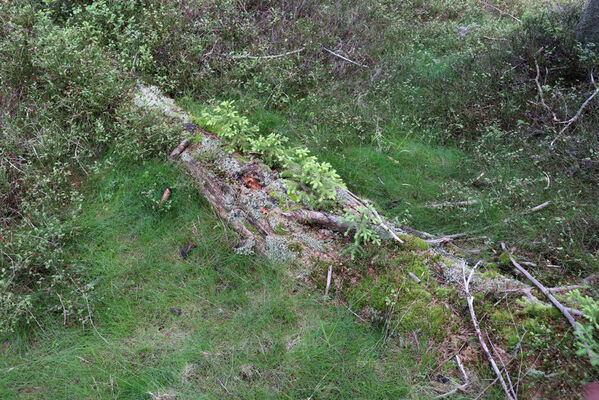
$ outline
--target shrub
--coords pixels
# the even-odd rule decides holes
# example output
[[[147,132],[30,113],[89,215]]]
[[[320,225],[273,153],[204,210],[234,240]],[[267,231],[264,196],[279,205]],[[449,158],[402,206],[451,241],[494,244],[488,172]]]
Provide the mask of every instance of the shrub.
[[[76,236],[78,212],[83,200],[80,188],[83,177],[93,172],[97,161],[102,159],[114,149],[118,155],[134,159],[147,158],[163,152],[176,132],[171,128],[165,128],[157,116],[141,115],[130,106],[133,82],[123,67],[83,29],[61,27],[53,22],[48,12],[37,10],[27,1],[15,1],[0,7],[0,16],[4,24],[0,39],[0,117],[2,127],[0,134],[0,229],[0,332],[12,331],[22,322],[38,321],[49,311],[64,312],[65,316],[85,319],[89,314],[86,302],[91,286],[86,285],[85,268],[65,254],[65,246]]]

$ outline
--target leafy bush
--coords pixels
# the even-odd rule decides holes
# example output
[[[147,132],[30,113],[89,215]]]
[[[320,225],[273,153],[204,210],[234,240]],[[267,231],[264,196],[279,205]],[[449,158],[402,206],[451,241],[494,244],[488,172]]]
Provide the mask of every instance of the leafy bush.
[[[590,47],[584,48],[576,40],[574,31],[581,15],[581,8],[571,4],[565,4],[564,6],[553,8],[525,18],[521,27],[511,35],[508,46],[510,50],[508,54],[512,57],[514,64],[524,61],[530,66],[533,59],[537,59],[541,70],[549,74],[543,82],[555,83],[559,81],[570,84],[577,84],[579,80],[587,80],[591,71],[597,64],[599,60]],[[534,68],[531,68],[531,76],[535,74]]]
[[[200,126],[225,139],[225,143],[231,151],[240,150],[246,152],[252,150],[252,142],[258,131],[258,127],[250,124],[249,120],[245,117],[240,115],[236,109],[233,101],[223,101],[209,110],[204,110],[199,117],[195,118],[194,122]]]
[[[64,313],[65,317],[83,319],[88,318],[87,299],[91,286],[85,284],[85,268],[67,255],[65,247],[76,236],[78,212],[83,200],[80,189],[83,178],[96,170],[99,161],[113,150],[122,157],[134,159],[147,158],[165,152],[176,131],[164,125],[156,116],[139,114],[131,105],[132,80],[122,66],[83,29],[62,27],[54,23],[48,12],[36,9],[27,1],[14,1],[0,8],[0,17],[5,25],[0,35],[0,117],[2,127],[0,136],[0,234],[0,332],[12,331],[20,323],[37,321],[48,311]]]
[[[299,147],[294,149],[286,149],[282,155],[283,166],[287,169],[281,173],[281,176],[289,179],[287,185],[288,193],[295,201],[306,202],[320,208],[327,208],[334,204],[337,198],[337,187],[345,187],[345,185],[340,177],[328,162],[319,162],[317,158],[311,155],[308,149]]]

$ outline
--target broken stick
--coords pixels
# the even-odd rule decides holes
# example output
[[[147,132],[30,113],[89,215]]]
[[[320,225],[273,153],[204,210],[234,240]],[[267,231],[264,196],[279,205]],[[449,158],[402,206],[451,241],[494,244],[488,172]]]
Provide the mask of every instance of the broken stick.
[[[574,331],[576,336],[580,337],[580,329],[575,320],[570,312],[567,307],[563,306],[553,295],[549,289],[548,289],[535,278],[523,267],[515,260],[510,253],[510,260],[516,269],[528,278],[551,302],[562,314],[566,318],[568,322],[572,327]],[[587,345],[587,353],[590,359],[593,360],[595,359],[590,351]]]
[[[475,270],[483,261],[479,261],[471,270],[468,277],[466,277],[465,268],[465,264],[462,265],[462,271],[464,286],[464,291],[466,295],[468,306],[477,337],[498,379],[499,380],[508,400],[517,400],[517,395],[514,393],[513,388],[508,388],[501,372],[499,369],[484,340],[476,316],[473,305],[474,300],[469,290],[469,285]],[[506,369],[506,374],[508,373]]]

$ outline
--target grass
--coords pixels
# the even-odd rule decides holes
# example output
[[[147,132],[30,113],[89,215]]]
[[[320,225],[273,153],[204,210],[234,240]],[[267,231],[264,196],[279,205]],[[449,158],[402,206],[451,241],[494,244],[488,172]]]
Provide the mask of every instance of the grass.
[[[568,175],[569,159],[555,161],[537,139],[520,135],[536,128],[535,91],[529,76],[515,70],[522,89],[506,92],[506,83],[491,84],[487,68],[507,72],[512,66],[486,60],[499,50],[483,36],[504,38],[521,25],[475,2],[434,1],[395,5],[388,2],[364,2],[366,8],[384,7],[385,21],[376,17],[358,25],[372,30],[327,33],[318,26],[318,14],[305,18],[288,34],[318,44],[322,35],[338,38],[357,37],[347,55],[360,57],[371,69],[356,69],[311,47],[298,56],[254,61],[247,65],[222,56],[230,52],[256,54],[277,53],[304,43],[286,42],[287,29],[276,29],[278,14],[258,10],[252,18],[232,1],[219,13],[202,13],[201,1],[173,14],[183,27],[198,27],[188,19],[204,14],[205,32],[168,30],[183,45],[165,53],[163,42],[150,43],[160,69],[147,69],[145,77],[175,93],[191,92],[184,105],[196,113],[209,98],[234,99],[263,132],[278,131],[334,166],[353,192],[372,200],[384,214],[423,231],[439,234],[484,230],[485,239],[469,242],[487,262],[499,263],[500,241],[518,247],[518,257],[538,263],[532,271],[548,285],[570,282],[597,269],[597,192],[592,184]],[[26,327],[3,339],[0,360],[0,398],[182,398],[431,398],[434,371],[447,348],[454,352],[465,340],[472,344],[471,325],[460,325],[464,303],[457,293],[431,275],[424,290],[408,280],[397,306],[405,317],[395,340],[382,347],[382,327],[361,323],[346,307],[321,296],[321,286],[310,287],[290,278],[284,268],[259,258],[233,255],[236,239],[176,167],[157,160],[140,164],[116,162],[84,181],[86,200],[76,225],[83,234],[67,245],[68,263],[85,266],[87,281],[95,283],[90,299],[95,327],[91,325],[81,298],[80,325],[63,326],[59,299],[53,298],[55,312],[37,318],[41,329]],[[502,303],[492,299],[477,299],[476,308],[495,344],[511,352],[526,327],[528,334],[523,342],[522,365],[551,373],[559,367],[568,372],[554,379],[524,377],[522,395],[573,397],[583,383],[598,377],[574,352],[572,333],[561,317],[543,310],[529,310],[510,299]],[[381,315],[388,311],[387,291],[406,275],[406,265],[420,276],[426,267],[407,259],[397,270],[378,260],[381,276],[369,277],[341,293],[356,309],[376,299]],[[462,352],[467,369],[486,379],[491,373],[475,344]],[[379,252],[384,258],[397,252],[370,248],[356,266],[351,266],[366,277]],[[538,8],[537,0],[499,5],[519,17]],[[479,200],[476,205],[451,208],[430,208],[428,203]],[[121,67],[131,72],[139,43],[124,41],[125,52],[135,49]],[[172,201],[160,211],[154,206],[165,187],[173,187]],[[346,15],[317,4],[330,20],[347,21]],[[237,30],[238,24],[259,26],[272,17],[272,29]],[[178,251],[192,240],[198,245],[186,260],[181,259]],[[481,24],[463,39],[456,34],[456,27]],[[591,118],[586,114],[578,130],[591,133]],[[455,367],[448,362],[441,371],[459,380]],[[477,188],[471,182],[484,171],[487,184]],[[547,200],[552,205],[534,214],[526,211]],[[106,47],[107,54],[124,53],[117,43]],[[184,73],[199,66],[199,73],[189,80]],[[269,47],[276,35],[286,45]],[[502,398],[497,386],[486,397]],[[140,57],[144,64],[153,65],[150,57]],[[544,268],[551,262],[563,268]],[[497,274],[497,265],[486,272]],[[412,307],[412,298],[423,299]]]
[[[92,325],[63,327],[61,312],[47,316],[43,331],[23,330],[4,342],[0,364],[0,398],[66,399],[108,398],[147,399],[150,393],[200,399],[231,397],[254,398],[417,398],[420,379],[434,364],[434,358],[422,359],[424,348],[383,348],[379,347],[380,331],[360,322],[343,306],[327,301],[319,294],[287,276],[286,272],[255,256],[237,256],[230,251],[234,235],[227,231],[177,167],[154,161],[135,166],[106,168],[89,183],[89,192],[82,215],[83,238],[70,246],[71,262],[85,265],[91,281],[95,281],[93,319],[97,332]],[[154,185],[174,188],[169,211],[157,212],[146,204],[141,193]],[[178,250],[191,240],[198,245],[184,261]],[[176,316],[170,309],[181,310]]]

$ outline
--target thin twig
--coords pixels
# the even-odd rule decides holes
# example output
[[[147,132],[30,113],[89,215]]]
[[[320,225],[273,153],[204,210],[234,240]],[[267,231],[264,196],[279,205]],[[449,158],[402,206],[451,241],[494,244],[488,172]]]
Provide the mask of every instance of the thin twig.
[[[363,68],[369,68],[367,65],[361,64],[357,62],[343,56],[323,46],[322,47],[323,49],[329,53],[343,60]]]
[[[425,240],[429,243],[433,244],[438,243],[442,243],[450,240],[456,238],[479,233],[486,231],[491,228],[510,222],[514,219],[518,217],[542,210],[552,203],[548,201],[541,204],[530,209],[525,210],[518,213],[510,216],[496,223],[488,225],[470,232],[463,232],[438,238],[437,239]]]
[[[468,386],[469,382],[469,380],[462,363],[458,355],[455,356],[456,362],[464,378],[464,383],[456,387],[448,392],[441,395],[434,397],[437,399],[448,397],[458,391],[462,391]]]
[[[539,80],[540,76],[540,71],[538,63],[536,59],[536,55],[543,50],[542,46],[535,54],[533,57],[535,64],[536,71],[535,82],[541,103],[545,109],[547,109],[551,114],[554,122],[561,124],[565,124],[564,126],[550,143],[550,148],[552,149],[555,143],[563,134],[570,126],[573,123],[579,118],[583,111],[586,107],[593,99],[599,92],[599,85],[597,85],[594,92],[586,99],[573,117],[567,120],[563,121],[559,120],[556,115],[553,111],[546,103],[544,99],[542,87]],[[591,81],[594,86],[594,78],[591,72]]]
[[[63,325],[66,326],[66,317],[67,319],[66,313],[66,309],[63,302],[60,294],[57,294],[58,297],[62,307],[63,311]]]
[[[508,400],[513,400],[517,399],[512,395],[512,391],[509,390],[505,381],[497,365],[484,340],[476,317],[473,305],[473,298],[469,290],[469,285],[475,270],[481,263],[480,260],[471,270],[469,275],[467,278],[466,275],[465,264],[462,265],[462,271],[464,286],[464,291],[466,295],[468,306],[477,337],[496,375],[500,382]]]
[[[479,200],[474,199],[472,200],[461,201],[453,202],[443,202],[437,203],[435,202],[426,204],[426,207],[431,208],[437,208],[454,207],[463,206],[474,205],[479,203]]]
[[[106,343],[109,344],[109,342],[100,334],[95,325],[92,318],[91,311],[88,300],[86,295],[82,293],[83,297],[85,300],[87,307],[89,319],[92,326],[97,335]]]
[[[599,92],[599,84],[591,95],[581,106],[575,115],[570,120],[561,122],[559,123],[565,123],[566,125],[562,128],[558,134],[552,141],[550,144],[550,148],[553,148],[554,144],[569,127],[569,126],[579,118],[581,114],[584,109],[588,104]]]
[[[25,310],[29,313],[36,323],[40,329],[44,332],[45,332],[45,330],[39,322],[35,316],[29,309],[30,308],[24,307]]]
[[[540,76],[540,71],[538,63],[536,59],[536,54],[540,53],[544,48],[545,47],[541,47],[535,54],[533,57],[535,64],[536,71],[536,75],[534,79],[537,89],[541,103],[545,109],[546,109],[551,113],[554,122],[558,122],[560,121],[557,117],[557,116],[553,111],[546,103],[544,99],[542,86],[541,85],[539,80]]]
[[[520,19],[509,13],[487,2],[485,2],[485,6],[486,5],[499,12],[501,16],[502,15],[506,15],[510,17],[516,21],[520,23],[522,22]]]
[[[332,270],[332,264],[330,264],[328,269],[326,285],[325,292],[325,296],[328,296],[330,286],[331,282]]]
[[[514,386],[508,373],[507,368],[502,358],[491,340],[489,336],[487,331],[485,331],[486,336],[489,343],[490,344],[494,354],[499,360],[506,375],[507,383],[509,383],[509,388],[511,392],[514,396],[516,398],[517,396],[514,390]]]
[[[378,213],[374,207],[371,207],[367,204],[366,203],[367,208],[372,212],[378,221],[380,226],[381,227],[389,233],[393,238],[393,239],[402,244],[404,243],[404,241],[398,237],[392,229],[387,225],[383,222],[383,219]]]
[[[284,53],[273,55],[258,56],[246,55],[234,55],[230,57],[233,59],[273,59],[287,56],[299,53],[305,50],[305,47],[303,47],[298,49]]]
[[[515,260],[511,254],[509,254],[511,263],[537,287],[551,302],[564,316],[575,332],[576,336],[580,336],[580,329],[575,320],[572,316],[569,310],[560,303],[546,287],[542,284],[535,278]],[[594,358],[587,345],[587,353],[589,357],[593,362]]]

